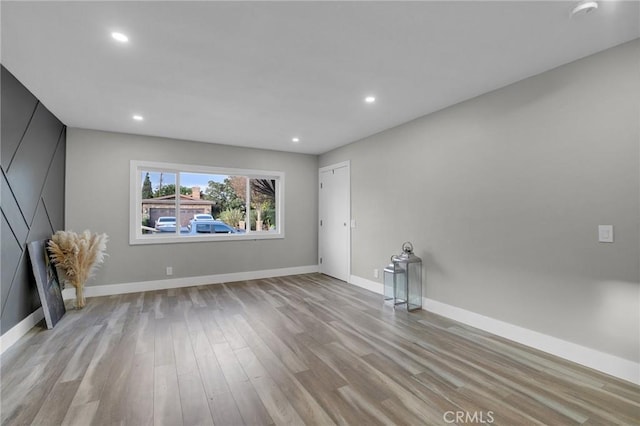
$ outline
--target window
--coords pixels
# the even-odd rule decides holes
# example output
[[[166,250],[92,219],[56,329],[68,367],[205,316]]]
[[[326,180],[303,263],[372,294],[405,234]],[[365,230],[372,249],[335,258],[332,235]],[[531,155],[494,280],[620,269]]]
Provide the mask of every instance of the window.
[[[130,244],[174,243],[178,242],[284,238],[283,202],[284,172],[250,170],[136,161],[131,161],[130,214]]]

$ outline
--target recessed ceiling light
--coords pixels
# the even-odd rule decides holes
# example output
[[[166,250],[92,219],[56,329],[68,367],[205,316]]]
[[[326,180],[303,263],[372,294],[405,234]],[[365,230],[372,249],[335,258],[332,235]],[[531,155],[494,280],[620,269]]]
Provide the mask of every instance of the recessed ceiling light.
[[[124,34],[117,32],[112,32],[111,35],[114,40],[124,43],[128,42],[128,36],[127,36]]]
[[[292,142],[296,143],[300,141],[301,140],[297,137],[293,137],[295,138],[292,138]]]
[[[376,99],[374,96],[368,96],[365,98],[365,102],[368,103],[374,103]]]
[[[575,15],[580,12],[588,13],[593,11],[598,8],[598,3],[595,1],[582,1],[572,10],[571,15]]]
[[[132,118],[137,121],[142,121],[144,119],[143,116],[139,115],[133,115],[133,117]]]

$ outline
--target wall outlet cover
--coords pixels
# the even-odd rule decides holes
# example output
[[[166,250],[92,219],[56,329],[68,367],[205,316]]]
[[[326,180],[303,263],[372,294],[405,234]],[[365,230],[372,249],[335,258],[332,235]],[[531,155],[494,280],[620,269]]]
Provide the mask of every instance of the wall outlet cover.
[[[613,225],[599,225],[598,228],[598,242],[612,243],[614,242],[613,231]]]

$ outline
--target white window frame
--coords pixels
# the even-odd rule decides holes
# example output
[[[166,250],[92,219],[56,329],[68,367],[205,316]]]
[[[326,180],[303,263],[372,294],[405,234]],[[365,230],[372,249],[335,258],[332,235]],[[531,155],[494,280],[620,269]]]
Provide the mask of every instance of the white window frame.
[[[156,162],[137,160],[130,160],[130,209],[129,241],[130,245],[151,244],[184,243],[210,241],[232,241],[274,239],[281,239],[285,238],[284,216],[285,173],[280,171],[270,171],[242,169],[223,167]],[[196,173],[247,177],[249,179],[272,179],[276,181],[276,231],[253,231],[248,228],[244,234],[206,234],[184,235],[168,233],[164,234],[143,234],[141,225],[142,221],[142,212],[140,207],[142,202],[142,178],[140,174],[144,171],[162,171],[176,174],[176,191],[179,195],[180,181],[180,173]],[[247,202],[246,223],[249,224],[250,212],[249,202]],[[176,197],[176,212],[179,202],[178,197]],[[249,187],[247,183],[247,197],[249,194]]]

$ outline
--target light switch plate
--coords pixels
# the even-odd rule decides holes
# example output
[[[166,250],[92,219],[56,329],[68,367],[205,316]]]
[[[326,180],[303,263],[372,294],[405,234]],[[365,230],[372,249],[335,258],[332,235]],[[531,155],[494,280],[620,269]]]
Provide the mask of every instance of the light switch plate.
[[[598,228],[598,232],[599,242],[613,243],[614,241],[613,230],[613,225],[599,225]]]

